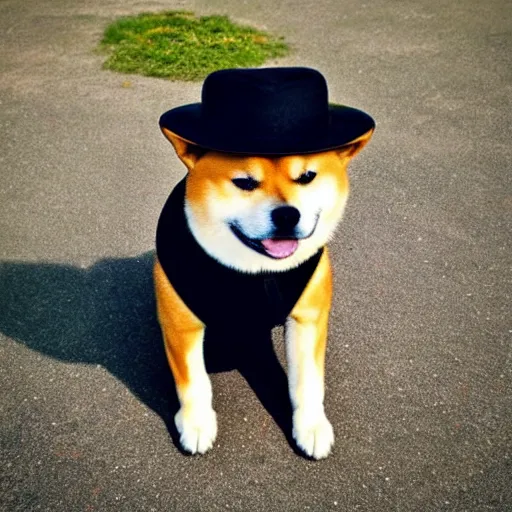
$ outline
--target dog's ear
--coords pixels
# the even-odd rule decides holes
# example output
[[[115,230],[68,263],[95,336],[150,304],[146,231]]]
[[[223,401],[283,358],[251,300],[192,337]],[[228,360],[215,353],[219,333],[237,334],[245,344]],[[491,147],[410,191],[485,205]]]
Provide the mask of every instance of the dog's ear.
[[[193,170],[197,160],[207,152],[207,150],[196,145],[180,137],[163,126],[162,131],[165,136],[171,143],[181,161],[185,164],[189,171]]]
[[[341,159],[350,159],[357,155],[364,147],[369,141],[374,132],[374,128],[373,128],[358,138],[346,145],[341,147],[336,150]]]

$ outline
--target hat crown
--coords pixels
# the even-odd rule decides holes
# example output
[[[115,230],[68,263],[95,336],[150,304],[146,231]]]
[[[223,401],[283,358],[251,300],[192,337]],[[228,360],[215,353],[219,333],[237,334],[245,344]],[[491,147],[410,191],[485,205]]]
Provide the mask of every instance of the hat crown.
[[[204,82],[202,92],[202,121],[212,130],[222,124],[224,133],[239,140],[249,136],[254,139],[266,139],[274,137],[306,141],[323,138],[328,131],[329,119],[328,89],[325,79],[318,71],[308,68],[291,67],[291,68],[236,69],[218,71],[209,75]]]

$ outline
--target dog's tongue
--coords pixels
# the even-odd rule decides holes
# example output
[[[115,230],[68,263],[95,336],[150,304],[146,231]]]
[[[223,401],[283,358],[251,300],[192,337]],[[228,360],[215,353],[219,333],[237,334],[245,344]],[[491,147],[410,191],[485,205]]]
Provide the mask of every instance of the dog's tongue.
[[[298,241],[291,239],[267,239],[260,241],[268,254],[275,258],[285,258],[293,254],[296,250],[298,246]]]

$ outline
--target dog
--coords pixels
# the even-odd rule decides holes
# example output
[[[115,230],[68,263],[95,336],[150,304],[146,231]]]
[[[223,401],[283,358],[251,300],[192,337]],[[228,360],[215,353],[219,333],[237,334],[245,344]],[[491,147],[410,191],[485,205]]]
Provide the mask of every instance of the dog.
[[[203,85],[202,102],[173,109],[161,116],[160,127],[188,171],[185,179],[176,186],[165,205],[158,223],[154,275],[158,317],[180,404],[175,420],[183,449],[193,454],[203,454],[213,446],[217,433],[216,414],[212,407],[212,389],[203,358],[203,341],[206,327],[217,326],[240,333],[257,328],[267,330],[284,323],[290,399],[293,407],[293,436],[299,448],[312,459],[321,459],[329,454],[334,442],[333,429],[324,411],[324,366],[332,288],[331,264],[326,246],[342,217],[349,193],[347,166],[371,138],[376,124],[369,115],[356,109],[328,104],[326,79],[317,71],[307,68],[226,69],[209,75]]]

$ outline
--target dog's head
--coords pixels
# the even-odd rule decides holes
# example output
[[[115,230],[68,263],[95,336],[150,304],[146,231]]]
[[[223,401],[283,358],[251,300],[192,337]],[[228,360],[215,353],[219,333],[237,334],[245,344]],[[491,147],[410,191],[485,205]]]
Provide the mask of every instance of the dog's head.
[[[179,157],[189,170],[186,187],[185,210],[190,229],[198,242],[208,254],[224,265],[246,272],[281,271],[295,267],[315,254],[328,240],[342,216],[349,192],[347,165],[369,140],[373,130],[347,145],[340,148],[322,153],[272,157],[236,155],[206,150],[186,141],[164,128],[163,132],[173,145]]]

